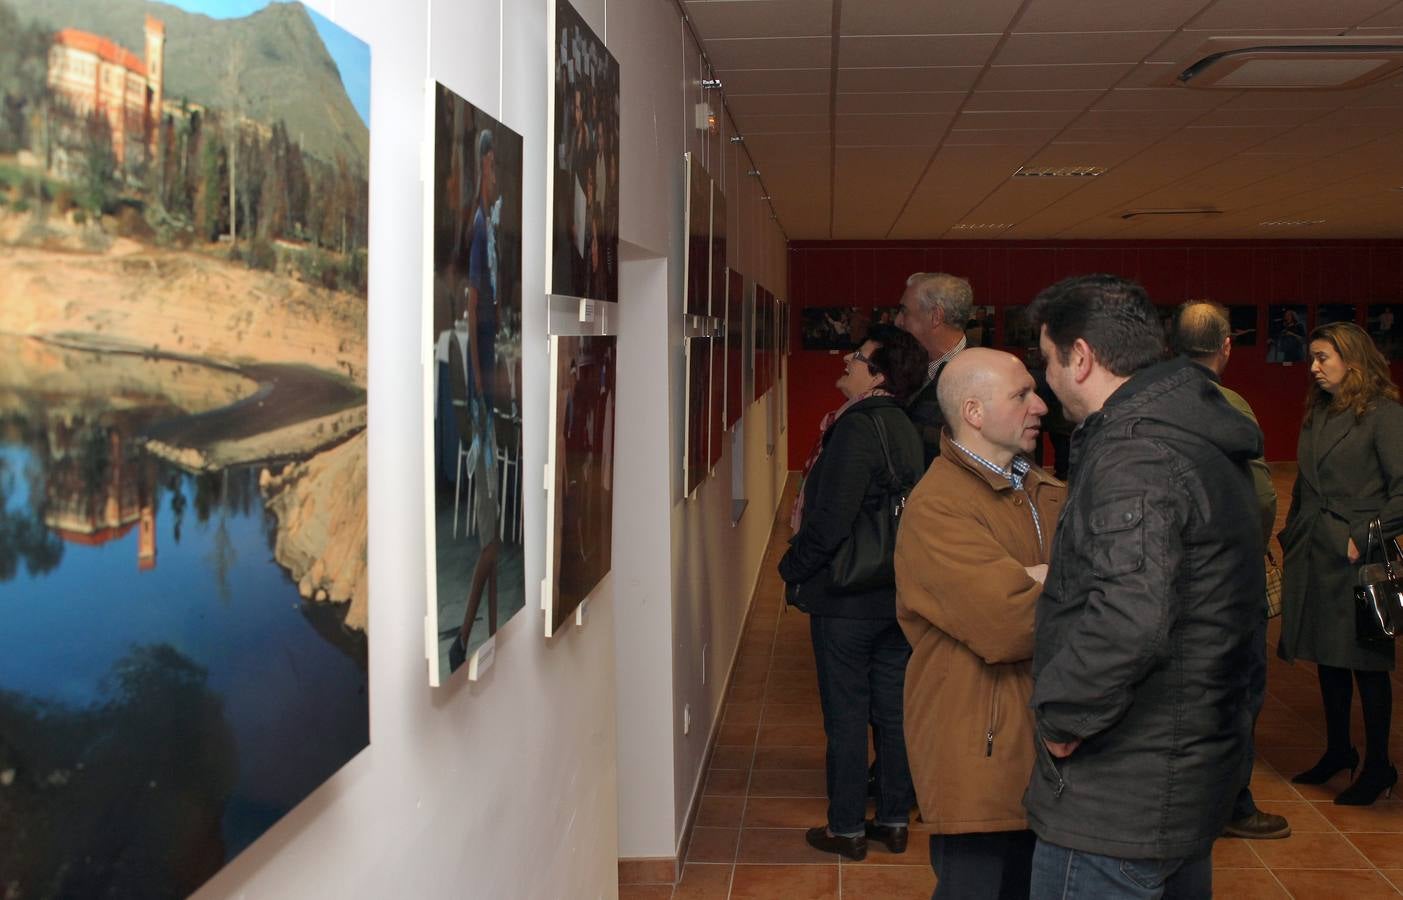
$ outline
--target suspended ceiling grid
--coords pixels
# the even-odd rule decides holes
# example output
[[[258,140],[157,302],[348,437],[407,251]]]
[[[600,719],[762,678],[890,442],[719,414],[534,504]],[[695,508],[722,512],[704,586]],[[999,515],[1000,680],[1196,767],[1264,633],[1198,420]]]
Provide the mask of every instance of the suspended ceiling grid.
[[[701,38],[735,123],[764,179],[780,221],[790,239],[1394,238],[1403,236],[1403,77],[1344,91],[1198,90],[1163,86],[1208,38],[1223,36],[1403,36],[1403,1],[1380,0],[1157,0],[1153,3],[1095,0],[683,0],[692,27]],[[1101,165],[1106,174],[1080,178],[1010,178],[1019,167]],[[1222,210],[1215,217],[1120,217],[1127,210],[1205,208]]]

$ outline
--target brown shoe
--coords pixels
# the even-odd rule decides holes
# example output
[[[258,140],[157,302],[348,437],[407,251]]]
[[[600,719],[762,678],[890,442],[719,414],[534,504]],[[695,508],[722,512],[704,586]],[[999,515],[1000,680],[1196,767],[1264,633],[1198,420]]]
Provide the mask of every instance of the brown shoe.
[[[884,845],[892,854],[900,854],[905,852],[908,844],[909,830],[907,826],[886,826],[869,821],[864,824],[866,837],[871,841],[875,841]]]
[[[1224,831],[1225,836],[1249,839],[1277,839],[1289,837],[1291,833],[1290,825],[1284,817],[1264,812],[1259,810],[1250,815],[1228,823]]]
[[[806,840],[809,845],[822,852],[835,853],[855,861],[862,861],[867,854],[868,844],[864,834],[850,837],[831,834],[824,825],[806,830]]]

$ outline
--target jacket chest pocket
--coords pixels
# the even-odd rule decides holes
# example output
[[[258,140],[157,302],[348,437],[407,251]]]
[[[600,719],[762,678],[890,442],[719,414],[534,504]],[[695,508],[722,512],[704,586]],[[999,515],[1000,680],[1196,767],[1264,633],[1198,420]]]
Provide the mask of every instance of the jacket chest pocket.
[[[1111,577],[1139,570],[1144,563],[1143,494],[1108,500],[1093,508],[1088,519],[1088,528],[1091,538],[1088,542],[1091,569],[1095,576]]]

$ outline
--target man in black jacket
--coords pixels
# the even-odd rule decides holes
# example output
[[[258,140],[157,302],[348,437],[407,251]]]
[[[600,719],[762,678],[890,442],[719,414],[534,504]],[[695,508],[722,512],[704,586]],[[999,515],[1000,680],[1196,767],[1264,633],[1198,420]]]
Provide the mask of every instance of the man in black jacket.
[[[947,274],[918,272],[911,275],[901,299],[896,324],[916,338],[929,354],[926,378],[919,390],[906,403],[907,412],[921,436],[924,447],[924,461],[927,468],[940,452],[941,432],[944,422],[936,394],[941,368],[966,347],[965,329],[973,308],[972,288],[966,279]]]
[[[1032,702],[1041,746],[1024,804],[1038,839],[1032,882],[1032,898],[1211,897],[1211,847],[1228,820],[1231,803],[1250,768],[1252,638],[1264,595],[1263,544],[1248,461],[1262,453],[1261,432],[1229,405],[1201,367],[1183,358],[1161,362],[1163,335],[1155,308],[1139,285],[1112,275],[1069,278],[1042,292],[1029,309],[1048,363],[1047,378],[1071,420],[1081,423],[1071,443],[1071,492],[1055,538],[1045,592],[1038,602]]]

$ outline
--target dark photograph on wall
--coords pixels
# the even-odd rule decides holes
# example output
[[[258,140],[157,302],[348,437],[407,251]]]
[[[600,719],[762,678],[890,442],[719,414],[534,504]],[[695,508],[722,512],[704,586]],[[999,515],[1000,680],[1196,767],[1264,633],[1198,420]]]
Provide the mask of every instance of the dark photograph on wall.
[[[725,380],[726,374],[725,337],[723,326],[718,325],[718,331],[709,341],[709,385],[707,435],[708,454],[707,459],[709,472],[714,470],[722,455],[724,438],[726,431],[725,414]]]
[[[995,345],[996,337],[994,326],[995,320],[995,308],[990,305],[972,307],[971,317],[966,324],[965,334],[968,347],[991,347]]]
[[[745,279],[739,271],[729,270],[726,303],[726,405],[725,425],[728,430],[735,426],[742,416],[743,400],[744,341]]]
[[[896,326],[897,315],[900,310],[900,306],[876,306],[871,309],[871,322],[875,325],[885,325]]]
[[[182,897],[192,894],[355,757],[368,743],[367,316],[370,47],[302,3],[119,3],[108,0],[0,0],[0,421],[0,897]]]
[[[712,180],[694,154],[688,152],[685,156],[686,178],[685,235],[684,282],[685,288],[683,312],[687,315],[700,316],[711,315],[711,298],[710,273],[712,261],[711,228]]]
[[[861,345],[870,327],[871,307],[816,307],[810,306],[801,311],[801,347],[805,350],[832,351],[849,351]]]
[[[687,338],[686,349],[687,376],[684,445],[684,495],[690,497],[705,479],[709,470],[710,412],[708,408],[712,393],[710,384],[711,368],[711,339],[704,337]]]
[[[1319,304],[1316,308],[1315,327],[1336,322],[1346,322],[1355,323],[1357,316],[1357,308],[1355,304]]]
[[[1403,358],[1403,304],[1372,304],[1367,307],[1367,322],[1368,330],[1376,345],[1386,358],[1393,360]]]
[[[434,260],[431,331],[425,338],[432,351],[433,465],[428,477],[429,611],[434,641],[430,684],[442,684],[485,640],[523,608],[525,602],[521,478],[521,284],[523,143],[521,137],[442,85],[435,86],[434,176],[429,186]]]
[[[1253,346],[1257,345],[1259,309],[1254,305],[1229,305],[1228,309],[1231,335],[1234,346]]]
[[[618,298],[619,147],[619,67],[613,55],[568,2],[558,0],[555,9],[552,222],[550,294],[616,302]]]
[[[719,185],[712,183],[711,204],[709,300],[709,316],[719,319],[725,316],[725,301],[727,286],[726,274],[727,270],[727,214],[726,201]]]
[[[546,637],[554,636],[611,569],[612,550],[613,474],[617,337],[609,336],[552,336],[552,409],[553,415],[552,484],[549,532],[550,544],[546,577]]]
[[[1279,364],[1304,362],[1307,358],[1308,313],[1307,306],[1302,304],[1275,304],[1267,308],[1267,336],[1268,340],[1266,362]]]
[[[1031,326],[1026,315],[1027,306],[1021,305],[1007,307],[1004,312],[1004,347],[1015,351],[1036,348],[1038,344],[1038,335]]]

